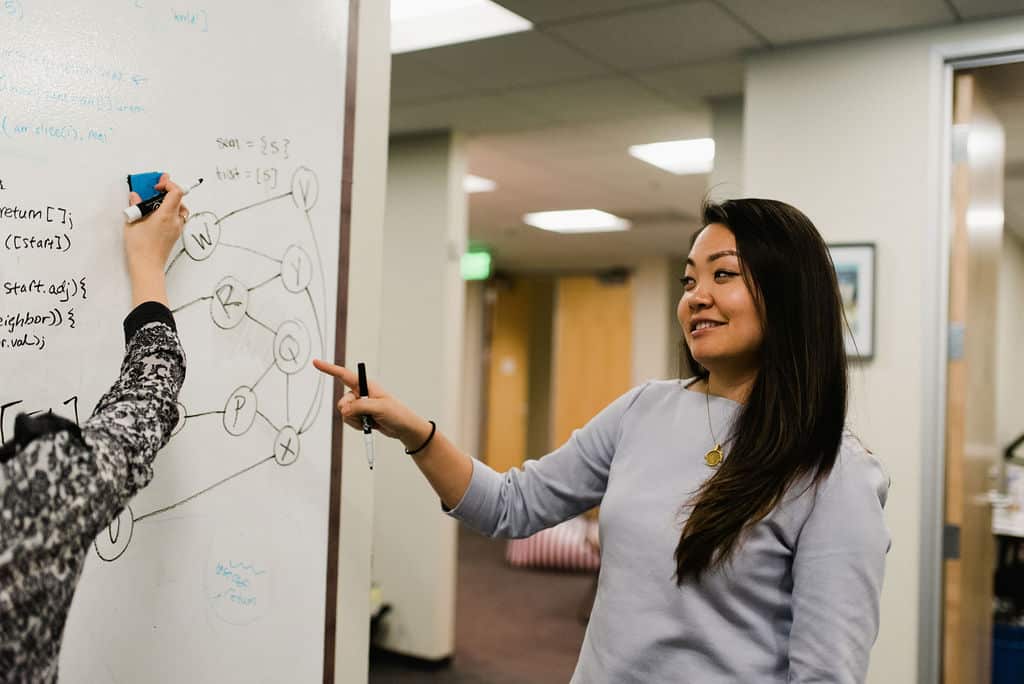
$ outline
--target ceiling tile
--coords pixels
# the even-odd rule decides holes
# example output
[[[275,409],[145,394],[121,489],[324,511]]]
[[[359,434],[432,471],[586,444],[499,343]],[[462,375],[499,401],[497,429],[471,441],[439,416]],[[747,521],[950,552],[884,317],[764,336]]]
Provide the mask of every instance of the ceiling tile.
[[[592,205],[592,196],[596,194],[602,199],[615,194],[616,188],[612,185],[606,186],[601,181],[595,185],[587,175],[580,173],[581,162],[558,163],[561,150],[553,148],[548,156],[511,154],[499,149],[477,145],[474,140],[470,145],[468,159],[471,172],[495,180],[499,186],[496,192],[476,195],[470,210],[485,208],[510,211],[516,225],[524,212],[577,207]]]
[[[639,218],[671,212],[694,212],[707,188],[708,175],[704,174],[678,175],[670,173],[634,158],[628,154],[628,145],[598,157],[576,160],[553,160],[544,166],[547,170],[569,178],[586,190],[584,197],[589,200],[583,207],[595,206],[612,212]],[[553,208],[573,208],[570,206],[554,206]]]
[[[567,19],[632,9],[653,4],[664,4],[664,0],[494,0],[500,5],[536,24]]]
[[[507,242],[537,236],[522,225],[521,216],[530,211],[594,207],[629,216],[639,226],[693,216],[707,187],[707,175],[676,176],[628,156],[628,144],[662,139],[666,136],[687,136],[707,134],[707,111],[637,120],[622,124],[603,123],[595,125],[561,126],[543,130],[480,136],[470,139],[467,151],[470,172],[496,180],[498,187],[495,192],[471,196],[470,202],[470,230],[475,239],[486,240],[497,235]]]
[[[523,108],[540,113],[555,120],[571,123],[599,120],[618,119],[668,113],[674,110],[675,106],[665,99],[630,79],[618,77],[592,79],[559,85],[537,87],[510,92],[507,97],[521,104]]]
[[[608,73],[607,69],[551,38],[535,31],[529,31],[472,42],[426,50],[419,53],[437,72],[454,79],[478,91],[492,92],[517,87],[546,84]]]
[[[735,56],[745,50],[763,46],[762,41],[718,6],[703,0],[683,4],[644,9],[603,18],[588,19],[550,27],[544,31],[559,37],[595,59],[619,69],[632,70]]]
[[[433,130],[454,129],[465,132],[513,130],[550,125],[554,122],[531,112],[521,110],[516,103],[503,96],[493,95],[476,95],[453,98],[441,101],[400,105],[393,106],[390,115],[390,134],[398,134]]]
[[[682,110],[670,116],[653,117],[603,126],[590,126],[593,135],[618,147],[625,145],[662,140],[707,136],[711,134],[711,111],[707,105],[703,104],[691,110]]]
[[[469,88],[452,78],[441,75],[424,60],[422,53],[406,53],[392,56],[391,89],[391,103],[396,104],[404,104],[420,100],[436,99],[468,93]]]
[[[963,18],[979,18],[989,16],[1016,14],[1024,13],[1024,3],[1020,0],[950,0]]]
[[[496,268],[515,272],[546,271],[595,270],[621,266],[634,266],[651,257],[670,258],[674,256],[681,260],[687,251],[689,235],[698,227],[696,221],[683,219],[675,222],[652,225],[636,225],[629,231],[598,234],[560,234],[524,226],[476,235],[471,227],[470,238],[485,241],[491,247]]]
[[[630,158],[623,155],[599,163],[562,160],[558,163],[532,162],[501,157],[481,161],[478,155],[470,155],[471,171],[498,180],[497,192],[475,195],[470,198],[469,237],[491,247],[498,267],[517,269],[595,268],[634,263],[645,257],[685,253],[689,232],[696,227],[695,213],[706,190],[706,176],[679,177],[662,172],[661,186],[653,190],[647,175],[657,175],[658,169],[646,170],[629,165]],[[529,211],[587,207],[599,208],[633,219],[634,227],[625,233],[561,236],[523,225],[521,216]]]
[[[750,26],[774,44],[782,44],[910,28],[920,26],[954,22],[956,18],[944,0],[856,0],[775,0],[768,2],[761,0],[718,0]]]
[[[471,172],[497,181],[497,191],[470,196],[469,231],[471,239],[488,245],[494,254],[496,267],[518,271],[534,269],[590,269],[636,263],[643,258],[685,253],[689,234],[696,226],[696,214],[707,187],[707,175],[676,176],[628,156],[629,144],[685,137],[701,137],[710,134],[710,110],[705,103],[696,108],[634,119],[566,124],[540,129],[472,136],[467,143],[467,161]],[[629,217],[635,227],[627,233],[560,236],[522,225],[522,215],[528,211],[594,207]],[[600,85],[609,95],[621,87],[628,96],[629,86],[610,80]]]
[[[704,98],[738,94],[743,91],[745,70],[742,60],[731,59],[719,61],[671,67],[631,73],[631,77],[642,82],[664,96],[675,101],[690,103]]]
[[[654,141],[708,136],[711,132],[710,109],[705,105],[693,110],[680,110],[670,114],[610,122],[589,123],[582,125],[562,125],[536,130],[484,135],[470,140],[468,152],[471,163],[478,158],[515,159],[529,160],[533,163],[552,164],[583,162],[588,164],[593,160],[613,154],[624,158],[629,145]]]

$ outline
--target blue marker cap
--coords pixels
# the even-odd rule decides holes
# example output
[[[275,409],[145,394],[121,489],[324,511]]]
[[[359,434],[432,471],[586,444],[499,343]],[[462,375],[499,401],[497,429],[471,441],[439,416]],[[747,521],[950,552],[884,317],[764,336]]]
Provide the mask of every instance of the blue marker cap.
[[[128,223],[134,223],[155,210],[160,207],[167,192],[161,191],[157,191],[154,195],[136,205],[132,205],[124,209],[124,214]],[[203,183],[204,178],[199,178],[192,185],[182,188],[182,196],[186,195],[196,187]]]
[[[146,172],[142,173],[132,174],[127,177],[128,186],[130,191],[137,193],[142,201],[148,200],[159,192],[155,187],[164,172]]]

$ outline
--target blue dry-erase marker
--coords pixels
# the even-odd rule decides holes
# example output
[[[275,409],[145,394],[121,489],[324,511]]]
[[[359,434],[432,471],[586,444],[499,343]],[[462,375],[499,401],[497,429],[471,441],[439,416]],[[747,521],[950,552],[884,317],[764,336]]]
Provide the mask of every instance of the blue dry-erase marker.
[[[156,195],[144,200],[138,204],[130,206],[124,209],[125,216],[128,223],[133,223],[148,215],[160,207],[166,195],[166,191],[160,191]],[[187,187],[183,188],[183,196],[188,194],[191,190],[198,186],[203,182],[203,178],[199,178],[196,182]]]
[[[374,450],[372,432],[373,421],[370,416],[364,414],[362,417],[362,422],[367,461],[370,469],[372,470],[374,466]],[[365,365],[362,361],[357,364],[358,374],[358,380],[360,397],[368,397],[369,395]]]

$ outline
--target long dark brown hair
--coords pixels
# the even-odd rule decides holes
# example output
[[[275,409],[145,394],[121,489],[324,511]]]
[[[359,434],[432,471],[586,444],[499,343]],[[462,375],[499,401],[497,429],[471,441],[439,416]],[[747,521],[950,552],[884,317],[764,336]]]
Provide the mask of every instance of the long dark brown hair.
[[[845,421],[847,394],[847,365],[843,339],[843,312],[835,271],[826,245],[812,222],[802,212],[782,202],[762,199],[744,199],[703,204],[703,225],[719,224],[728,228],[735,237],[743,275],[760,314],[764,340],[759,352],[759,370],[748,397],[734,421],[724,463],[692,496],[683,509],[690,512],[675,552],[677,584],[689,578],[699,581],[703,573],[728,562],[745,530],[768,514],[798,480],[811,486],[829,474],[837,457]],[[684,353],[693,373],[707,382],[710,373],[695,360],[684,340]]]

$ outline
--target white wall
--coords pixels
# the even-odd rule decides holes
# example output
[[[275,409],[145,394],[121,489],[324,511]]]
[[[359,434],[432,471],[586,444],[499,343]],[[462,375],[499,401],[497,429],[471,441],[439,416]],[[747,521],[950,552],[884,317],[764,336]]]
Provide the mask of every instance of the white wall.
[[[679,329],[675,319],[676,301],[672,299],[671,280],[674,274],[682,271],[678,262],[663,258],[650,258],[636,265],[632,273],[633,323],[632,348],[632,387],[653,379],[673,378],[678,370],[667,363],[672,356],[671,340],[677,339],[680,335],[673,335],[673,329]]]
[[[743,179],[743,121],[744,105],[742,95],[711,99],[712,136],[715,142],[715,154],[714,167],[708,179],[708,188],[712,199],[717,201],[744,196]]]
[[[527,382],[527,403],[526,448],[523,458],[538,458],[552,449],[551,436],[553,429],[553,401],[552,387],[555,299],[557,288],[557,277],[538,275],[524,279],[523,285],[527,287],[529,302],[529,325],[527,362],[529,370]]]
[[[378,377],[384,387],[421,415],[437,422],[439,429],[456,438],[461,432],[459,405],[463,368],[462,364],[465,288],[459,269],[467,233],[467,201],[461,184],[465,173],[464,145],[449,133],[392,139],[389,152],[388,197],[385,222],[383,270],[383,317],[381,325],[381,357]],[[374,553],[373,578],[381,585],[384,601],[392,605],[382,646],[401,653],[435,661],[454,652],[454,625],[456,546],[456,523],[442,513],[439,500],[399,442],[378,437],[375,478]]]
[[[463,351],[462,357],[461,404],[460,429],[457,442],[464,451],[475,456],[480,455],[481,438],[481,423],[484,418],[484,407],[485,399],[483,395],[484,374],[483,355],[485,316],[485,281],[467,281],[465,285],[465,303]]]
[[[351,219],[349,281],[346,345],[348,358],[365,360],[371,369],[377,365],[380,334],[382,244],[386,179],[390,67],[389,37],[390,33],[389,2],[360,2]],[[347,684],[366,681],[368,664],[370,563],[374,500],[372,482],[365,464],[360,436],[354,430],[345,430],[342,467],[335,670],[335,682]]]
[[[1012,230],[1006,230],[1003,235],[1002,257],[999,269],[999,297],[997,351],[997,444],[1001,450],[1024,432],[1024,240]],[[1024,448],[1020,448],[1017,453],[1024,453]]]
[[[921,487],[927,461],[940,468],[941,453],[922,454],[938,426],[929,423],[935,371],[928,361],[942,345],[928,318],[939,304],[939,243],[941,146],[937,142],[946,111],[940,96],[942,83],[934,49],[946,45],[977,40],[980,52],[1020,39],[1024,20],[1004,20],[874,39],[785,50],[753,56],[747,63],[744,127],[745,194],[786,200],[808,214],[829,241],[872,241],[878,246],[876,359],[854,370],[850,418],[856,431],[883,461],[893,479],[886,515],[893,538],[882,599],[882,628],[873,653],[869,683],[916,682],[932,666],[918,663],[918,644],[937,628],[920,624],[918,597],[922,587],[922,542],[922,510],[933,504],[934,493]]]

